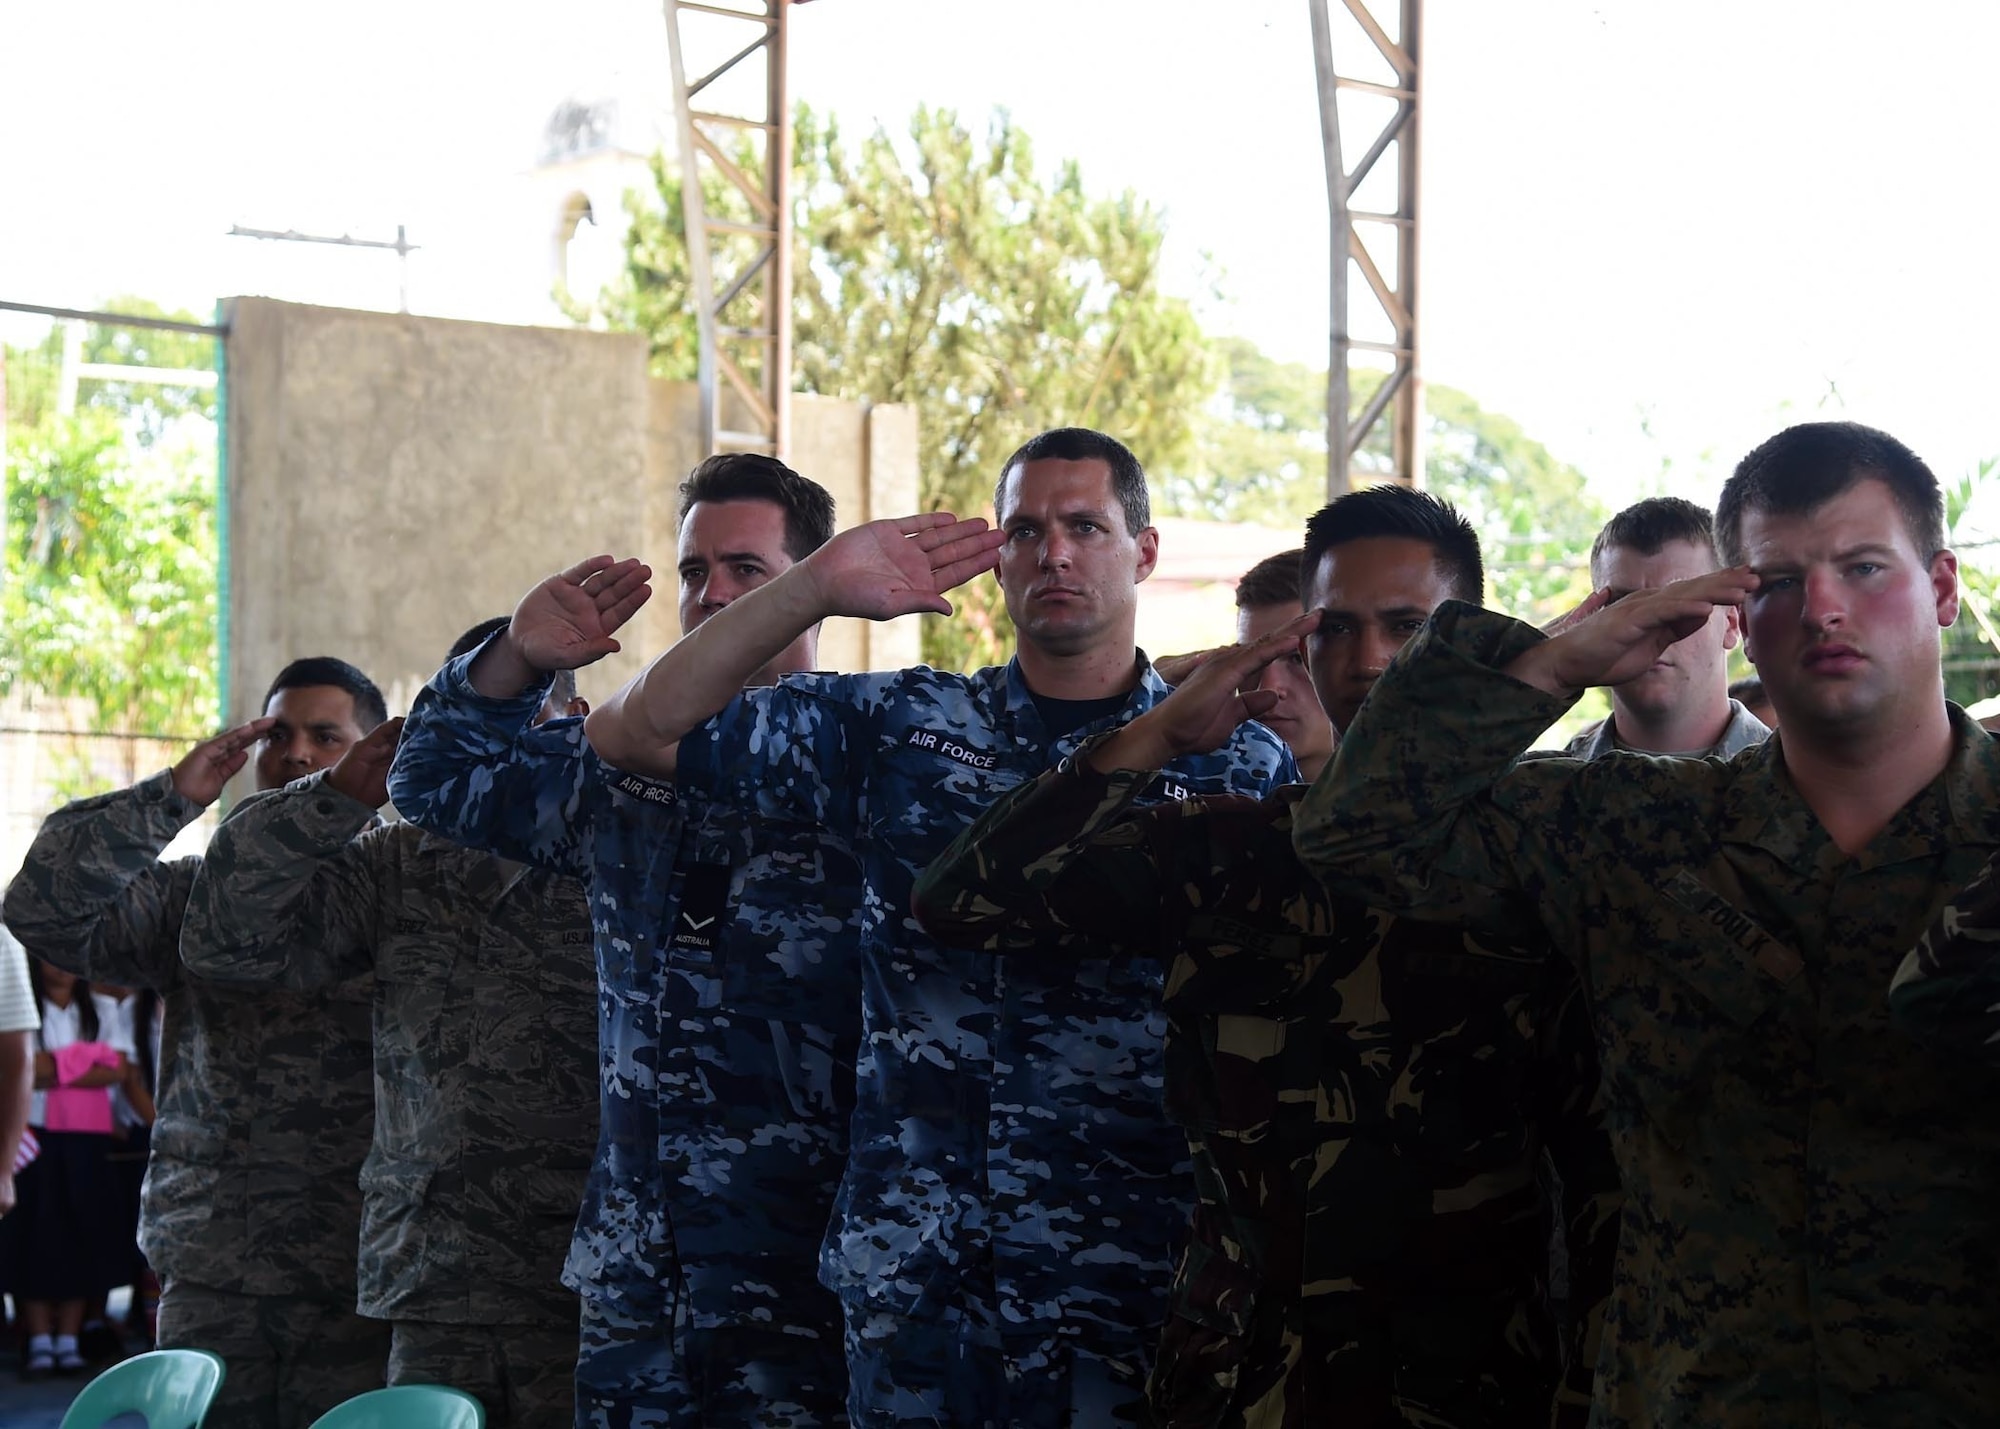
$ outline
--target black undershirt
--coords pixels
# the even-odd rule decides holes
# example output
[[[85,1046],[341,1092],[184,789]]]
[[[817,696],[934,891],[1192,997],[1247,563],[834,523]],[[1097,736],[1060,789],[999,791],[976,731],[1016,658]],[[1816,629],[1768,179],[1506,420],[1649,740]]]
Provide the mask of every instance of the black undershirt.
[[[1124,708],[1129,698],[1128,692],[1091,700],[1064,700],[1043,696],[1030,691],[1030,695],[1039,713],[1052,744],[1079,729],[1117,713]]]

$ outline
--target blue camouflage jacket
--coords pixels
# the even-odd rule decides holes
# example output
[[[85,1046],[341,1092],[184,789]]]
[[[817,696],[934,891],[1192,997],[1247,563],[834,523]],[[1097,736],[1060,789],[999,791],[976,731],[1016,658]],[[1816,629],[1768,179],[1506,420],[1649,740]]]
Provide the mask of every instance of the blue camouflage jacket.
[[[1185,1142],[1163,1109],[1163,965],[1155,960],[1012,958],[944,948],[922,931],[909,912],[915,876],[999,796],[1054,765],[1086,737],[1142,714],[1170,691],[1141,656],[1142,677],[1120,712],[1052,742],[1015,661],[966,676],[924,668],[882,673],[798,676],[744,694],[679,744],[680,785],[766,817],[811,821],[851,841],[865,869],[861,930],[862,1043],[848,1165],[822,1263],[824,1281],[845,1299],[903,1315],[927,1315],[941,1305],[992,1302],[1013,1328],[1148,1343],[1165,1316],[1174,1259],[1194,1194]],[[1289,750],[1262,726],[1245,725],[1222,751],[1175,762],[1151,788],[1153,798],[1227,792],[1259,797],[1297,776]]]
[[[763,820],[605,765],[589,748],[576,719],[531,726],[545,689],[498,701],[481,696],[465,680],[472,654],[443,668],[414,702],[389,783],[396,808],[415,824],[469,845],[574,876],[586,883],[598,968],[602,1132],[563,1278],[576,1291],[635,1317],[674,1321],[673,1296],[684,1288],[693,1328],[748,1323],[821,1335],[838,1332],[838,1308],[816,1283],[814,1267],[845,1154],[860,999],[854,945],[860,873],[850,854],[810,825]]]

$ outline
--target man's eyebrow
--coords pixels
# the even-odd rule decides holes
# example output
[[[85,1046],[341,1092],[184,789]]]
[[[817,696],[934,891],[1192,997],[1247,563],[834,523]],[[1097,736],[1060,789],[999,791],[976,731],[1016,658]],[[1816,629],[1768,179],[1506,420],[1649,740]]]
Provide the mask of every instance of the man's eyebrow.
[[[766,559],[760,552],[746,550],[745,551],[720,553],[717,558],[719,562],[726,564],[749,562],[761,564],[767,564]]]
[[[1838,552],[1831,558],[1837,561],[1848,561],[1864,555],[1891,556],[1896,554],[1895,548],[1892,544],[1878,541],[1868,541]]]

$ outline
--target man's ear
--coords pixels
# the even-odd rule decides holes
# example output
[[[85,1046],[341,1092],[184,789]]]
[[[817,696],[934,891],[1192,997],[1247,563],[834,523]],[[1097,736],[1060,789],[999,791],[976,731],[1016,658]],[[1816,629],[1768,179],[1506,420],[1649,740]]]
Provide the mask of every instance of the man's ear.
[[[1954,623],[1959,613],[1960,599],[1958,564],[1955,552],[1943,550],[1933,557],[1928,571],[1936,602],[1938,625],[1946,629]]]
[[[1741,608],[1734,606],[1724,606],[1725,628],[1723,647],[1725,651],[1734,648],[1744,637],[1744,631]]]
[[[1149,526],[1139,532],[1136,539],[1139,550],[1139,558],[1135,573],[1135,583],[1142,582],[1148,578],[1157,565],[1159,536],[1156,528]]]

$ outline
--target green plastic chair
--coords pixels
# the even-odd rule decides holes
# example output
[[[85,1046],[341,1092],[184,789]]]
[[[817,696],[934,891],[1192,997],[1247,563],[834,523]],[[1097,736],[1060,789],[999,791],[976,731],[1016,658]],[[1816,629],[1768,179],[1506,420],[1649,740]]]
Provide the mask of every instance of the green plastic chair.
[[[121,1414],[136,1413],[144,1416],[150,1429],[198,1429],[225,1376],[225,1364],[219,1356],[199,1349],[177,1348],[144,1353],[122,1361],[96,1376],[74,1399],[62,1419],[59,1429],[95,1429]]]
[[[318,1418],[309,1429],[485,1429],[484,1407],[471,1395],[443,1385],[411,1384],[364,1392],[337,1405]]]

